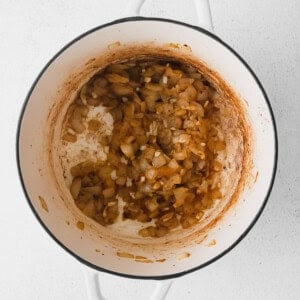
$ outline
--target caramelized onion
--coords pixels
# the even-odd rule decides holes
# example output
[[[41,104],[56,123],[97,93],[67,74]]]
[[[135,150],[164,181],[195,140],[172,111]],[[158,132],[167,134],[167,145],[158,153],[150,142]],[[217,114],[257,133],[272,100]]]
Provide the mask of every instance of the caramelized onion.
[[[223,166],[219,159],[219,154],[227,150],[220,124],[219,109],[215,102],[220,96],[205,78],[194,68],[172,62],[166,63],[158,60],[148,61],[138,60],[112,64],[91,78],[80,90],[74,102],[69,108],[67,121],[62,137],[63,143],[78,143],[77,134],[87,134],[91,137],[97,136],[97,140],[101,142],[107,158],[103,161],[94,161],[88,160],[78,163],[69,170],[73,178],[70,188],[70,192],[78,208],[89,217],[104,226],[112,224],[116,221],[119,214],[119,202],[123,201],[123,219],[131,219],[143,223],[154,222],[138,231],[142,237],[162,237],[177,227],[188,228],[199,223],[206,211],[212,207],[217,199],[222,199],[220,176]],[[114,122],[112,136],[99,137],[103,121],[97,117],[87,119],[89,110],[101,105],[110,113]]]

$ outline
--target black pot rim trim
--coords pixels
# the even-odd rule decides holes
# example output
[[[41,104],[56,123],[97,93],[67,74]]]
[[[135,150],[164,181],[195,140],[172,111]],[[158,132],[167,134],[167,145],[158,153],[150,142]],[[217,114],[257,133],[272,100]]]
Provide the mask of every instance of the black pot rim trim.
[[[114,20],[115,21],[98,26],[80,35],[67,44],[52,57],[40,72],[31,87],[26,97],[19,116],[16,139],[16,155],[18,172],[24,194],[33,213],[41,225],[45,230],[54,240],[58,244],[66,251],[82,263],[98,271],[112,274],[128,278],[138,279],[159,280],[176,278],[203,268],[218,260],[238,245],[244,238],[252,228],[262,213],[268,201],[274,182],[277,168],[278,154],[278,140],[275,120],[271,105],[266,93],[261,83],[255,73],[241,56],[226,43],[217,36],[203,28],[170,19],[137,17],[131,17]],[[68,48],[79,40],[92,33],[103,28],[113,25],[128,22],[136,22],[138,21],[154,21],[167,22],[187,27],[203,33],[220,43],[234,54],[250,73],[256,82],[264,97],[270,113],[274,132],[275,148],[274,160],[272,177],[269,184],[268,190],[260,208],[249,225],[235,242],[229,247],[213,258],[206,262],[197,266],[184,271],[165,275],[151,276],[132,275],[124,273],[117,272],[102,268],[89,262],[78,255],[68,248],[60,241],[54,235],[42,221],[34,207],[27,192],[21,170],[20,160],[19,145],[20,133],[23,117],[29,100],[33,91],[39,80],[51,64],[56,59]]]

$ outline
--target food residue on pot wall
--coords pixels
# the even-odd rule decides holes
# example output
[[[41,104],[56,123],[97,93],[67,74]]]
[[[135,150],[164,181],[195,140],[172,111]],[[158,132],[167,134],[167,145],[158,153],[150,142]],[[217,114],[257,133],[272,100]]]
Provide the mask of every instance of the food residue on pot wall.
[[[137,262],[146,263],[153,263],[154,261],[147,258],[148,257],[137,255],[135,255],[131,253],[123,252],[119,252],[118,250],[117,255],[118,256],[122,258],[133,259]],[[164,258],[161,259],[156,259],[155,262],[159,262],[161,263],[167,260]]]
[[[108,45],[108,49],[111,50],[120,46],[121,46],[121,44],[118,40],[117,42],[115,42],[111,44]]]
[[[259,175],[259,172],[257,170],[255,177],[254,182],[255,184],[257,180]]]
[[[191,254],[187,252],[185,252],[183,253],[176,257],[178,258],[175,258],[179,261],[186,259],[191,256]]]
[[[124,258],[127,258],[134,259],[135,256],[133,254],[124,252],[117,252],[117,256]]]
[[[203,236],[197,240],[195,240],[196,245],[197,244],[201,244],[207,237],[207,234]]]
[[[216,240],[214,239],[209,242],[208,247],[211,247],[216,245]]]
[[[42,196],[39,196],[39,200],[42,207],[46,212],[49,212],[47,204],[45,200]]]
[[[85,230],[84,229],[85,226],[83,222],[79,221],[76,223],[77,228],[81,230]]]
[[[149,259],[135,259],[136,262],[145,263],[153,263],[153,261]]]

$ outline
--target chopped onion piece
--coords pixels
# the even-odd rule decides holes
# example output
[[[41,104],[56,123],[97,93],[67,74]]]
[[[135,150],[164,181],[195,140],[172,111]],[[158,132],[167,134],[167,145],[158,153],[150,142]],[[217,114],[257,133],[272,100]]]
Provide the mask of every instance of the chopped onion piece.
[[[129,158],[132,158],[134,155],[134,150],[132,144],[128,144],[122,143],[120,146],[121,150],[125,155],[126,156]]]

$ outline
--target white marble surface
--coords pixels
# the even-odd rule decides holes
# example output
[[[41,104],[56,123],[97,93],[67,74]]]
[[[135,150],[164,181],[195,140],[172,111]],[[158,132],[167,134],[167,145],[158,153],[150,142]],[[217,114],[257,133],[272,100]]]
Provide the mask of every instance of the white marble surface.
[[[268,205],[254,228],[238,246],[219,261],[199,271],[178,279],[174,283],[166,299],[300,299],[300,171],[300,147],[299,38],[300,1],[295,0],[251,0],[211,0],[212,15],[216,33],[238,51],[252,67],[261,80],[270,98],[277,122],[279,137],[279,166],[276,181]],[[0,149],[1,173],[0,248],[0,299],[87,299],[82,266],[57,245],[44,231],[33,216],[26,202],[18,180],[15,159],[15,137],[17,120],[26,94],[40,70],[59,49],[76,36],[95,26],[118,18],[123,10],[124,0],[63,1],[11,0],[0,0],[0,130],[1,144]],[[108,299],[147,299],[154,286],[153,282],[128,280],[102,274],[101,278],[103,290]],[[184,4],[178,9],[172,9],[169,13],[180,19],[193,21],[195,16],[187,11]],[[148,0],[143,9],[144,14],[154,9],[161,0]]]

